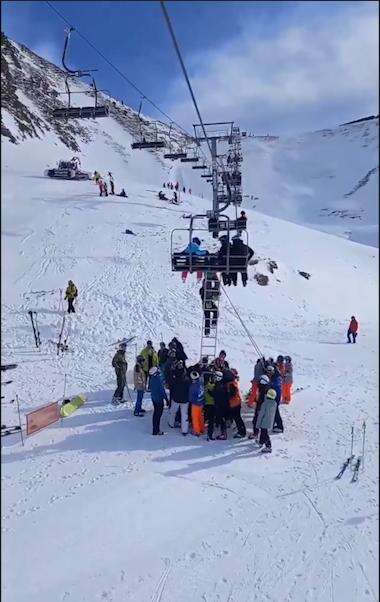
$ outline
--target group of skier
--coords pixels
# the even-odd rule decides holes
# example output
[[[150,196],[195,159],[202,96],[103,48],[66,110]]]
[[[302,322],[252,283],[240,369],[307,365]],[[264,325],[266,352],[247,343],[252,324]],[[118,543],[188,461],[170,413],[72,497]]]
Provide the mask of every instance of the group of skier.
[[[236,432],[233,437],[239,439],[246,437],[247,431],[241,414],[243,399],[239,384],[239,376],[237,370],[230,367],[226,359],[226,353],[223,349],[216,358],[209,362],[207,357],[193,365],[187,366],[188,359],[182,344],[177,338],[173,338],[168,345],[162,342],[157,353],[150,339],[137,357],[133,371],[134,387],[137,395],[134,410],[134,416],[142,417],[146,414],[142,405],[145,393],[149,390],[153,407],[153,435],[164,435],[160,423],[165,404],[168,408],[168,424],[170,428],[180,427],[183,436],[188,435],[190,425],[194,436],[199,437],[207,432],[207,441],[227,439],[227,428],[233,421],[236,426]],[[280,402],[290,403],[293,378],[293,370],[290,356],[278,356],[276,362],[271,358],[260,358],[256,363],[251,389],[247,397],[247,405],[255,408],[253,420],[253,431],[248,437],[255,440],[263,451],[271,452],[270,432],[283,432],[283,424],[279,409]],[[122,342],[112,361],[117,376],[117,387],[112,402],[115,404],[122,403],[127,371],[126,344]]]
[[[113,174],[109,171],[107,175],[108,177],[108,185],[105,178],[103,178],[99,172],[95,170],[93,176],[94,181],[98,185],[99,189],[99,196],[103,196],[114,195],[122,197],[127,197],[124,189],[123,188],[119,194],[115,194],[115,187]],[[109,189],[108,187],[109,184]]]
[[[163,188],[168,188],[166,189],[174,190],[178,192],[180,190],[180,186],[178,182],[177,181],[174,185],[172,182],[164,182],[163,184]],[[184,185],[182,188],[182,192],[185,193],[186,193],[186,188]],[[192,192],[190,188],[188,190],[188,194],[190,194],[191,196]]]

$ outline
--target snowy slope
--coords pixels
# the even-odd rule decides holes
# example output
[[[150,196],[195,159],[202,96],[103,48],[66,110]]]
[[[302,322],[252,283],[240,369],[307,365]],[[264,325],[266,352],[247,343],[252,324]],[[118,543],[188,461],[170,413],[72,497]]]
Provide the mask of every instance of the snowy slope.
[[[278,217],[374,246],[378,246],[379,203],[378,118],[372,120],[341,126],[334,129],[305,134],[291,139],[266,140],[261,138],[247,138],[244,144],[243,174],[245,185],[245,193],[253,196],[254,200],[247,201],[248,206],[255,205],[256,209],[266,214]]]
[[[265,355],[290,354],[295,362],[295,386],[305,387],[283,411],[285,434],[273,436],[273,456],[260,458],[249,441],[206,442],[171,431],[158,439],[151,436],[151,402],[146,397],[147,416],[135,419],[130,408],[115,408],[109,404],[115,386],[110,342],[133,333],[137,343],[128,350],[128,381],[131,387],[134,356],[151,337],[156,345],[178,335],[192,361],[198,359],[202,311],[195,276],[183,285],[178,274],[170,272],[170,237],[172,229],[187,226],[182,214],[209,209],[208,188],[191,168],[165,162],[159,154],[130,150],[137,118],[131,110],[116,108],[110,118],[67,126],[62,132],[51,124],[31,89],[31,77],[43,84],[44,62],[40,65],[28,50],[14,46],[18,52],[9,60],[21,83],[9,91],[11,102],[1,115],[10,134],[2,137],[2,362],[18,362],[18,370],[4,374],[15,382],[3,389],[6,403],[19,394],[22,415],[45,403],[62,398],[66,374],[66,395],[85,393],[88,402],[71,417],[27,440],[23,449],[15,435],[2,439],[3,594],[6,602],[94,602],[98,600],[148,602],[308,602],[377,600],[378,580],[377,526],[378,422],[377,392],[378,250],[318,231],[324,224],[311,213],[301,210],[301,199],[270,217],[267,205],[247,209],[250,243],[259,262],[249,268],[249,287],[226,290]],[[244,392],[248,387],[256,357],[226,297],[222,296],[219,344],[239,371]],[[114,173],[117,191],[124,187],[129,198],[100,198],[93,182],[60,182],[43,177],[45,168],[79,153],[84,170]],[[247,141],[243,166],[251,166],[254,183],[280,196],[285,175],[294,199],[296,168],[276,167],[281,156],[262,143],[267,159],[258,162],[260,143]],[[59,291],[71,277],[79,288],[78,312],[69,319],[69,353],[58,357],[49,339],[56,340],[63,313],[59,307]],[[333,479],[349,452],[349,429],[354,423],[357,439],[354,453],[359,453],[361,420],[367,420],[366,464],[357,484],[350,484],[350,474],[337,483]],[[178,180],[197,194],[183,195],[180,207],[158,201],[156,193],[167,179]],[[345,345],[345,333],[350,315],[356,314],[361,325],[357,346]],[[27,310],[37,310],[43,349],[36,352]],[[17,418],[13,404],[3,405],[2,424],[14,424]],[[61,85],[59,72],[49,72],[48,91]],[[269,285],[261,288],[254,279],[255,272],[269,275]],[[245,193],[253,184],[248,168],[245,177]],[[267,266],[270,259],[279,265],[272,275]],[[246,424],[250,428],[251,410],[244,409]],[[33,132],[39,112],[41,121],[36,137]],[[370,190],[371,178],[356,194]],[[308,281],[298,271],[311,273]],[[317,135],[310,135],[313,150]],[[205,246],[211,241],[201,232]],[[128,227],[136,236],[124,234]]]
[[[170,270],[170,229],[184,226],[183,212],[205,210],[205,200],[187,195],[179,208],[157,201],[156,194],[167,174],[160,160],[143,151],[124,158],[113,144],[105,147],[102,133],[83,148],[82,167],[116,174],[117,189],[124,185],[130,197],[100,199],[93,182],[57,182],[41,176],[45,162],[62,152],[53,136],[16,145],[6,140],[3,144],[2,271],[2,361],[20,363],[6,392],[7,401],[18,392],[23,416],[30,409],[62,397],[65,373],[67,377],[66,394],[85,393],[89,400],[75,415],[29,439],[23,449],[14,435],[3,440],[3,592],[5,601],[30,602],[115,600],[168,602],[271,601],[309,602],[376,600],[378,583],[377,560],[377,377],[377,253],[375,249],[247,210],[250,240],[260,263],[250,267],[248,288],[227,291],[265,355],[288,353],[294,358],[296,386],[306,387],[283,412],[286,434],[273,436],[273,457],[259,457],[249,441],[206,442],[170,432],[158,441],[150,435],[151,411],[142,419],[134,418],[130,409],[109,406],[114,386],[111,342],[124,335],[136,334],[138,351],[149,337],[157,344],[175,335],[184,341],[190,359],[198,358],[201,317],[198,287],[193,276],[185,286]],[[241,374],[242,389],[247,390],[256,358],[226,298],[222,298],[220,344]],[[58,293],[37,296],[29,292],[59,290],[72,278],[79,287],[78,313],[71,318],[70,346],[74,352],[58,358],[48,340],[57,338],[60,318]],[[367,418],[367,453],[365,469],[355,486],[347,477],[338,483],[332,480],[349,451],[349,429],[354,422],[358,438],[362,419]],[[26,310],[38,309],[43,348],[36,352]],[[347,321],[354,312],[362,326],[356,347],[344,344]],[[269,285],[261,288],[252,278],[256,271],[269,275]],[[15,423],[13,405],[4,407],[2,423]],[[111,121],[103,129],[121,141],[121,132]],[[277,261],[278,269],[272,275],[267,267],[268,258]],[[129,353],[129,383],[135,352],[133,346]],[[299,276],[298,269],[311,273],[309,281]],[[251,412],[245,409],[246,424],[250,426]],[[137,236],[124,235],[125,228],[131,229]]]

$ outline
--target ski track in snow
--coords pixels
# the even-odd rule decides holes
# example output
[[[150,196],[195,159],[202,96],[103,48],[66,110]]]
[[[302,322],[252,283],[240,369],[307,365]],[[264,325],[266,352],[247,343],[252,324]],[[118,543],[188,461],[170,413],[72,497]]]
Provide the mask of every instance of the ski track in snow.
[[[83,183],[84,194],[64,192],[70,184],[50,182],[42,194],[29,190],[35,206],[27,229],[12,216],[7,230],[21,233],[7,240],[7,263],[15,261],[5,278],[2,361],[20,363],[6,397],[20,394],[22,413],[63,396],[63,376],[67,374],[66,396],[84,392],[88,400],[75,414],[31,438],[21,448],[17,434],[2,439],[3,535],[6,547],[4,591],[12,602],[86,601],[185,602],[352,602],[376,600],[377,580],[376,520],[377,496],[377,410],[369,404],[376,399],[376,320],[374,302],[376,260],[374,250],[248,211],[257,256],[274,258],[280,263],[267,288],[253,282],[256,266],[251,267],[248,289],[227,290],[266,356],[287,352],[294,358],[296,384],[305,387],[283,411],[285,435],[273,435],[273,456],[262,456],[250,441],[233,441],[231,428],[228,442],[187,439],[171,429],[163,438],[151,438],[151,402],[146,395],[147,416],[134,419],[131,402],[116,408],[109,404],[115,385],[109,343],[123,336],[138,336],[128,349],[128,381],[131,387],[134,356],[150,337],[157,343],[177,336],[184,341],[190,360],[198,357],[201,320],[200,302],[195,277],[190,275],[185,286],[170,270],[170,229],[183,226],[180,214],[203,208],[201,199],[187,197],[180,210],[158,205],[152,187],[131,182],[127,200],[96,198],[92,183]],[[241,373],[242,390],[247,390],[255,360],[242,328],[223,297],[219,342]],[[27,292],[64,288],[69,277],[79,286],[77,314],[70,316],[68,345],[74,352],[59,357],[48,339],[56,340],[64,312],[58,311],[59,294],[25,298]],[[354,423],[358,437],[362,418],[367,418],[367,464],[354,485],[348,473],[337,483],[334,479],[349,450],[349,427]],[[346,323],[353,306],[360,317],[361,329],[357,345],[344,345]],[[27,311],[37,309],[43,347],[36,351]],[[17,576],[26,545],[29,553],[22,581]],[[313,274],[310,282],[300,278],[296,270],[302,266]],[[17,419],[11,406],[5,412],[6,424]],[[253,413],[244,407],[243,415],[249,430]],[[166,431],[168,410],[161,421]],[[126,226],[137,236],[124,235]]]

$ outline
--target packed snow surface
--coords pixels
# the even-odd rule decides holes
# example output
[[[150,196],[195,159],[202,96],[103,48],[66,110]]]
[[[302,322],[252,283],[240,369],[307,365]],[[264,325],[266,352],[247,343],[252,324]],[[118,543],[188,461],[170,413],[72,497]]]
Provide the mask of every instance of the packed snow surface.
[[[76,413],[26,440],[23,448],[17,435],[2,438],[3,593],[5,602],[94,602],[98,601],[175,602],[357,602],[378,600],[377,481],[378,468],[377,341],[378,256],[376,249],[247,209],[249,236],[258,264],[250,266],[248,288],[228,288],[227,293],[265,355],[289,354],[293,357],[296,393],[290,406],[281,406],[286,433],[272,436],[273,455],[261,456],[249,440],[233,440],[208,442],[167,428],[167,409],[162,418],[164,437],[151,437],[151,404],[147,393],[145,418],[134,417],[130,406],[110,406],[115,383],[111,360],[115,349],[110,344],[123,336],[136,335],[136,345],[128,347],[128,380],[131,387],[134,356],[150,337],[156,345],[177,335],[191,360],[198,360],[202,314],[195,275],[185,285],[170,269],[170,235],[173,228],[187,227],[183,213],[205,211],[209,201],[186,193],[178,207],[158,200],[157,195],[171,168],[145,151],[123,154],[98,134],[81,155],[83,170],[113,171],[117,192],[124,186],[129,198],[100,198],[94,182],[62,182],[42,177],[47,166],[69,156],[55,139],[31,140],[17,147],[6,141],[3,148],[2,198],[2,363],[17,362],[18,369],[1,374],[14,382],[4,388],[3,424],[17,424],[17,413],[9,401],[19,394],[23,424],[28,411],[48,402],[62,399],[66,374],[66,395],[85,394],[88,400]],[[242,391],[247,391],[257,357],[226,297],[222,295],[219,344],[241,376]],[[56,341],[63,313],[59,306],[59,291],[72,279],[80,290],[76,314],[69,317],[69,352],[59,357],[49,340]],[[338,481],[333,480],[350,451],[350,427],[355,424],[355,454],[361,454],[361,424],[365,418],[367,426],[365,465],[357,483],[352,483],[350,470]],[[43,348],[36,350],[27,310],[37,310]],[[359,320],[360,330],[356,346],[345,344],[347,327],[351,314]],[[196,191],[194,171],[183,168],[179,176]],[[255,272],[269,275],[269,286],[259,286],[254,279]],[[244,406],[243,415],[249,430],[253,412]],[[278,269],[270,273],[266,262],[277,261]],[[210,243],[207,232],[199,232],[205,246]],[[297,272],[311,273],[309,281]]]

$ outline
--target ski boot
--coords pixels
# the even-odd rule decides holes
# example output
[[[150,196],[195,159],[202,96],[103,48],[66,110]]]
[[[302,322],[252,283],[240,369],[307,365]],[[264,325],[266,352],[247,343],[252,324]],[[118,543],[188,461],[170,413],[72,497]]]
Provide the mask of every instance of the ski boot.
[[[215,438],[218,440],[227,440],[227,434],[225,433],[223,433],[219,435]]]

